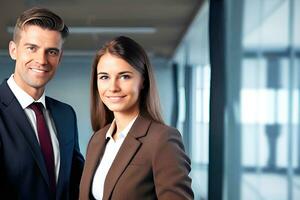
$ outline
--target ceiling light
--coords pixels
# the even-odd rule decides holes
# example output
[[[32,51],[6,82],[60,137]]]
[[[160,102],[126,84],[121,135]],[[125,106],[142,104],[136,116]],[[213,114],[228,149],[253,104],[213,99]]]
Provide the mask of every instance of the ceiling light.
[[[156,32],[156,28],[150,27],[69,27],[69,32],[72,34],[104,34],[102,33],[109,34],[118,34],[123,33],[130,34],[153,34]],[[13,33],[14,29],[14,27],[10,26],[8,27],[7,28],[7,32],[12,33]]]
[[[90,34],[109,33],[129,33],[146,34],[152,34],[156,32],[156,29],[152,27],[70,27],[69,29],[70,33],[79,34]]]

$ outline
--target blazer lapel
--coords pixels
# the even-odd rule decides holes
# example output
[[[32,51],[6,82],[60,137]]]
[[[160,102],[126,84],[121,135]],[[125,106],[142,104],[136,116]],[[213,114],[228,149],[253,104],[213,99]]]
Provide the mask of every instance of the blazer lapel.
[[[46,103],[47,109],[49,112],[54,123],[57,139],[59,143],[60,162],[60,166],[57,184],[57,191],[59,194],[59,190],[63,187],[59,187],[65,182],[65,177],[63,177],[67,174],[65,171],[67,168],[67,163],[68,157],[73,156],[69,154],[71,153],[66,151],[66,144],[68,143],[70,134],[67,133],[74,128],[73,127],[69,127],[65,120],[69,120],[64,118],[63,110],[62,110],[54,104],[52,100],[48,97],[46,97]]]
[[[100,132],[96,132],[94,136],[93,141],[90,142],[96,144],[90,144],[92,147],[90,151],[94,153],[90,154],[89,160],[89,166],[91,166],[90,171],[91,169],[91,177],[93,177],[99,164],[103,156],[105,148],[106,142],[106,131],[108,130],[109,126],[108,126]]]
[[[85,164],[83,173],[84,175],[81,180],[80,187],[86,189],[80,189],[82,190],[80,195],[81,195],[80,199],[86,199],[91,193],[92,184],[94,175],[101,160],[103,156],[105,148],[105,144],[106,140],[105,136],[107,131],[109,127],[109,125],[108,125],[99,131],[93,134],[92,139],[91,137],[90,142],[88,145],[88,150]]]
[[[7,107],[4,109],[5,115],[9,115],[10,116],[5,116],[11,120],[8,121],[13,121],[15,122],[20,134],[22,134],[29,145],[32,152],[33,156],[36,161],[39,168],[46,182],[49,184],[48,176],[45,164],[42,153],[41,154],[40,146],[38,142],[34,131],[29,121],[29,120],[21,106],[10,89],[5,81],[1,86],[0,90],[0,94],[6,94],[1,96],[2,102],[2,104]]]
[[[135,155],[139,148],[142,144],[138,139],[139,138],[145,136],[147,132],[149,126],[151,122],[150,120],[146,119],[141,116],[139,116],[134,123],[117,154],[107,175],[105,180],[104,189],[104,193],[103,200],[105,200],[109,199],[116,184],[119,178],[125,170],[130,162],[130,161],[134,155]]]

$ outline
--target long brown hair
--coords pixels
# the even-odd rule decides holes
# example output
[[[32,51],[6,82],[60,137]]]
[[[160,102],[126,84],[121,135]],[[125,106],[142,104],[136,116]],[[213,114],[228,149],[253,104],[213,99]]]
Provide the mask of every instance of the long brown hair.
[[[122,59],[129,63],[133,67],[142,74],[144,80],[143,84],[143,88],[140,93],[139,104],[140,114],[153,120],[160,123],[164,123],[161,115],[160,104],[158,93],[154,76],[151,64],[147,55],[143,48],[136,42],[130,38],[124,36],[120,36],[108,42],[97,52],[92,65],[91,84],[90,91],[91,89],[91,121],[93,130],[96,131],[102,128],[109,123],[111,123],[114,117],[113,112],[109,110],[101,100],[98,92],[97,81],[97,66],[100,59],[104,54],[109,53]]]

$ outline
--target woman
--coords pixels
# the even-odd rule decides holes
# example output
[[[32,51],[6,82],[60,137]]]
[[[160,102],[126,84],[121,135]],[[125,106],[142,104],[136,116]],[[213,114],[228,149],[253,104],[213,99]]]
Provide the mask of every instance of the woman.
[[[164,125],[160,112],[158,95],[153,74],[148,57],[142,47],[130,38],[122,36],[109,42],[100,49],[96,56],[92,67],[91,90],[91,111],[92,127],[95,132],[88,145],[85,165],[80,186],[80,199],[127,200],[164,199],[168,200],[185,199],[193,199],[193,193],[191,187],[191,180],[188,175],[190,171],[190,160],[185,153],[180,133],[175,129]]]

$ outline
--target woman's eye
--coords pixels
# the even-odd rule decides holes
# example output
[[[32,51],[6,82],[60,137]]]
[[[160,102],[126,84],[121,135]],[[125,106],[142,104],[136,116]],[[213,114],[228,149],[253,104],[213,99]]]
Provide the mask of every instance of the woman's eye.
[[[121,76],[121,79],[130,79],[130,76],[125,74]]]
[[[108,76],[99,76],[100,81],[101,80],[105,80],[108,79]]]

